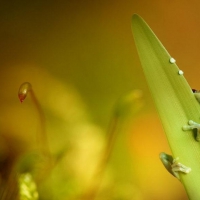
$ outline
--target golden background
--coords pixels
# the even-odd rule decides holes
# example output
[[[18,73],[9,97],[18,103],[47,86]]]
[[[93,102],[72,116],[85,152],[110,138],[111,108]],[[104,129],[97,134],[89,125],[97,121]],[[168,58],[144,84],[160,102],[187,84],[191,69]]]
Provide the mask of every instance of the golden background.
[[[20,84],[26,81],[30,82],[46,116],[46,125],[49,143],[52,153],[63,151],[71,146],[59,165],[54,171],[52,180],[47,185],[41,186],[41,191],[45,193],[47,187],[51,187],[51,195],[41,194],[41,199],[69,199],[86,191],[91,182],[99,157],[106,142],[106,131],[113,114],[113,109],[118,98],[132,90],[142,90],[143,108],[124,123],[117,136],[116,143],[106,169],[99,193],[99,199],[120,199],[153,200],[157,199],[168,200],[187,199],[183,186],[163,168],[158,156],[161,151],[170,153],[169,148],[145,80],[135,46],[131,29],[131,18],[134,13],[138,14],[147,22],[171,55],[175,58],[180,69],[184,71],[185,76],[192,88],[200,89],[199,75],[200,17],[199,13],[200,7],[200,1],[143,0],[107,1],[70,0],[64,1],[36,1],[0,1],[0,8],[0,131],[2,139],[0,145],[2,149],[9,149],[9,152],[22,152],[36,148],[35,133],[39,131],[40,124],[37,111],[29,97],[21,104],[17,98],[17,94]]]

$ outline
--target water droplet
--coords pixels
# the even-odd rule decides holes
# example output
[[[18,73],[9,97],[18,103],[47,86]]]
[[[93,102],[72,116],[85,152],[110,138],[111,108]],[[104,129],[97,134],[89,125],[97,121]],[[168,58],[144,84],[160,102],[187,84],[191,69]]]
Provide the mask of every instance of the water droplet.
[[[171,57],[169,61],[171,64],[175,63],[177,61],[175,59]]]
[[[181,70],[179,70],[178,73],[179,75],[183,75],[185,73]]]

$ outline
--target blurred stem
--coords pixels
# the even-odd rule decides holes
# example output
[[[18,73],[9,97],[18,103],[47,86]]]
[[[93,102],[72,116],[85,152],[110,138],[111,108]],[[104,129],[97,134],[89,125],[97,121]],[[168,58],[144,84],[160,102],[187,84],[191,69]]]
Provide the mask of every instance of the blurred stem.
[[[2,182],[0,190],[0,198],[1,200],[5,200],[16,199],[16,198],[18,195],[18,190],[17,179],[16,175],[13,171],[13,169],[9,176],[7,180],[4,182]]]
[[[106,143],[104,151],[101,159],[99,163],[90,186],[86,192],[84,193],[80,199],[85,200],[95,200],[102,182],[105,171],[113,150],[115,142],[119,132],[121,131],[122,126],[127,125],[129,122],[131,116],[135,116],[136,113],[140,111],[140,110],[143,106],[144,103],[142,97],[143,96],[142,91],[138,90],[135,90],[131,91],[127,94],[122,96],[117,102],[114,111],[114,113],[109,125]]]
[[[37,140],[39,144],[39,147],[41,151],[43,154],[44,155],[48,157],[50,156],[50,152],[48,144],[46,131],[45,124],[45,116],[42,108],[32,88],[32,85],[28,82],[26,82],[22,84],[19,89],[18,96],[21,102],[23,102],[29,93],[34,104],[37,110],[39,115],[39,119],[41,128],[41,134],[40,132],[37,136]]]
[[[47,138],[46,129],[45,120],[45,116],[40,104],[36,96],[35,95],[34,91],[31,88],[30,93],[30,94],[35,106],[38,111],[41,124],[41,134],[38,134],[38,142],[40,146],[40,148],[43,154],[48,157],[50,156],[50,152],[48,143]]]
[[[87,191],[82,195],[80,199],[83,200],[95,200],[96,197],[100,188],[103,177],[107,164],[109,160],[110,159],[114,144],[116,140],[117,132],[117,127],[119,123],[119,117],[115,116],[114,116],[111,121],[109,126],[108,133],[108,137],[104,152],[102,158],[99,163],[95,173],[92,181]]]
[[[54,165],[53,160],[51,155],[50,150],[48,143],[46,131],[45,120],[45,115],[41,106],[34,92],[30,83],[28,82],[26,82],[22,84],[19,89],[18,96],[21,102],[23,102],[28,94],[29,93],[34,105],[35,105],[37,111],[39,115],[40,127],[41,129],[36,136],[36,141],[38,145],[39,143],[39,151],[41,152],[42,156],[42,160],[39,161],[42,163],[42,170],[39,171],[41,171],[38,175],[37,173],[36,182],[38,183],[46,178],[50,173]]]

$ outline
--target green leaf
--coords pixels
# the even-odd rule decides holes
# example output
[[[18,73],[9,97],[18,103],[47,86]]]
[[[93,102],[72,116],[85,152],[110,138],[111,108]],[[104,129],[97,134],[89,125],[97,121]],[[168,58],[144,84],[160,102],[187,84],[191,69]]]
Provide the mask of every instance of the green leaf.
[[[179,75],[179,69],[176,63],[170,63],[169,61],[171,57],[170,55],[153,32],[140,16],[134,14],[132,20],[132,30],[140,60],[143,68],[146,79],[159,114],[172,152],[174,157],[179,157],[179,162],[191,168],[193,170],[188,174],[180,173],[181,181],[183,184],[190,199],[195,200],[200,198],[200,192],[199,188],[200,184],[200,143],[195,140],[194,133],[191,131],[183,131],[182,128],[190,120],[200,123],[200,106],[191,90],[191,89],[183,75]],[[156,145],[159,141],[155,141]]]

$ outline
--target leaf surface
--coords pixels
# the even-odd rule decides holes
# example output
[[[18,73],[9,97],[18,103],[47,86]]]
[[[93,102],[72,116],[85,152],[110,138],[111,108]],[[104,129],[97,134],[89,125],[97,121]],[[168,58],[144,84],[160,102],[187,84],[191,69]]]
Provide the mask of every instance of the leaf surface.
[[[176,63],[170,63],[170,55],[144,20],[139,16],[135,14],[132,19],[132,30],[136,46],[146,79],[160,117],[171,149],[174,157],[179,157],[179,162],[191,168],[193,170],[188,174],[180,173],[181,179],[188,194],[189,198],[193,200],[200,199],[200,192],[199,188],[200,184],[200,143],[195,140],[194,133],[191,131],[183,131],[182,128],[190,120],[200,123],[200,106],[193,94],[191,89],[183,75],[179,74],[179,69]],[[155,141],[154,145],[160,141]]]

